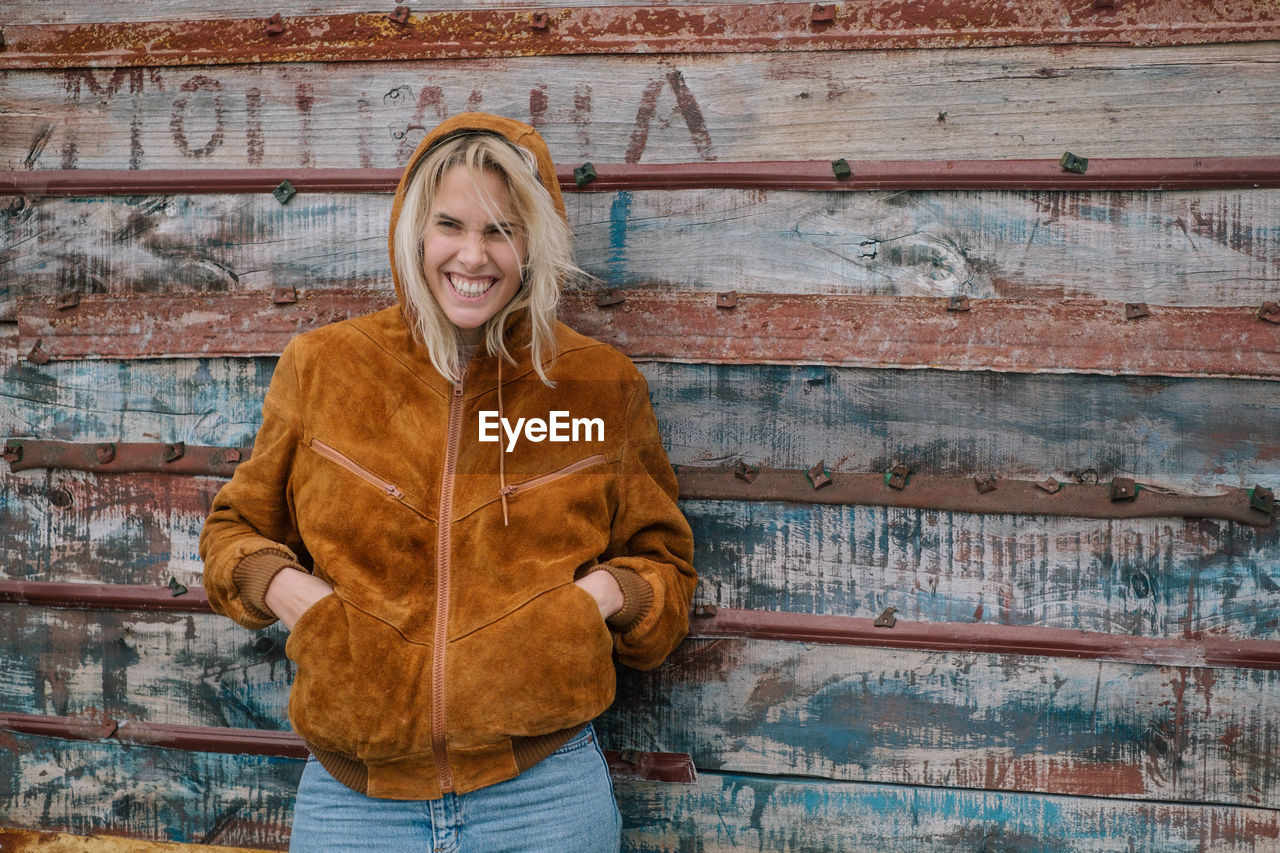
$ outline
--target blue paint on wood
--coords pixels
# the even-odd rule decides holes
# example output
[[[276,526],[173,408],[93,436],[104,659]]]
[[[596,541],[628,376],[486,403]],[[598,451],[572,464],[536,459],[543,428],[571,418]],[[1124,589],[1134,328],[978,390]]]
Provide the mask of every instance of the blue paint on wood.
[[[607,281],[612,284],[624,283],[627,279],[625,267],[627,258],[626,245],[629,227],[629,214],[632,197],[631,192],[623,191],[615,194],[612,200],[609,217],[609,255],[607,264],[608,272]]]

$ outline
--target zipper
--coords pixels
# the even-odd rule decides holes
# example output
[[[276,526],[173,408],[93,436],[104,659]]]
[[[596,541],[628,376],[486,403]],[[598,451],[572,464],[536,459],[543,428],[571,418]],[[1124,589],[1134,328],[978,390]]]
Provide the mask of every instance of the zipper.
[[[539,476],[533,479],[514,484],[509,484],[503,488],[501,493],[508,496],[514,495],[518,492],[539,486],[571,474],[588,467],[604,462],[607,457],[603,454],[595,454],[595,455],[582,459],[554,472]]]
[[[396,500],[403,500],[404,495],[395,485],[381,478],[324,442],[313,437],[310,442],[311,448],[321,455],[337,464],[362,479],[379,488],[388,496]]]
[[[432,749],[442,793],[453,792],[452,771],[447,757],[445,734],[445,654],[449,608],[449,588],[451,561],[451,531],[454,479],[463,413],[463,383],[458,381],[453,387],[450,403],[445,464],[443,469],[438,523],[436,600],[434,641],[432,653],[431,689]]]

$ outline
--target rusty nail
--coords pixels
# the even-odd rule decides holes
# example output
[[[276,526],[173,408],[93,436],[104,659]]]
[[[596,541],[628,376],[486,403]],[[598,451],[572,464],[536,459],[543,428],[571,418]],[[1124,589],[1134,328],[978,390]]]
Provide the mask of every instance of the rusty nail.
[[[885,608],[883,612],[874,619],[873,627],[893,628],[896,623],[895,613],[897,609],[894,605]]]
[[[410,18],[410,8],[406,5],[397,5],[394,9],[388,16],[389,20],[397,24],[404,25],[408,23]]]
[[[852,172],[850,165],[844,157],[836,160],[832,161],[831,165],[836,178],[842,180],[849,178]]]
[[[984,494],[997,490],[996,474],[992,473],[985,476],[974,476],[974,482],[979,493]]]
[[[231,464],[242,462],[242,454],[239,448],[230,448],[225,451],[223,459],[224,463]]]
[[[270,36],[281,34],[286,30],[280,13],[276,13],[266,21],[266,33]]]
[[[728,309],[734,308],[738,303],[738,293],[735,291],[717,293],[716,307]]]
[[[50,489],[47,494],[48,499],[52,505],[58,508],[68,508],[73,502],[73,497],[69,490],[60,486],[55,488]]]
[[[1044,480],[1037,482],[1036,486],[1047,493],[1052,494],[1057,493],[1061,488],[1062,484],[1053,478],[1048,478]]]
[[[815,490],[831,485],[833,481],[831,477],[830,472],[825,466],[824,459],[806,471],[806,477]]]
[[[693,615],[697,617],[713,617],[717,614],[718,610],[715,605],[705,604],[701,604],[695,606]]]
[[[273,289],[272,298],[273,304],[280,305],[298,303],[298,298],[296,288],[289,286]]]
[[[171,576],[167,585],[171,590],[173,598],[184,594],[188,592],[187,587],[179,582],[175,577]]]
[[[175,461],[182,458],[185,454],[185,442],[176,442],[165,445],[164,461],[167,463]]]
[[[1273,491],[1259,485],[1255,485],[1250,494],[1250,505],[1252,509],[1261,511],[1269,515],[1273,514],[1275,510],[1275,500]]]
[[[910,479],[911,471],[906,465],[900,464],[895,464],[886,475],[886,482],[889,487],[899,490],[905,489]]]
[[[1088,158],[1080,157],[1068,152],[1064,152],[1059,162],[1063,170],[1083,175],[1086,171],[1088,166]]]
[[[39,365],[47,364],[51,360],[51,356],[41,348],[41,340],[37,339],[27,355],[27,359],[33,363]]]
[[[607,307],[623,303],[625,300],[625,296],[622,291],[617,288],[610,288],[597,296],[597,307]]]
[[[1110,492],[1110,499],[1114,502],[1132,500],[1136,498],[1137,494],[1137,487],[1136,483],[1133,479],[1117,477],[1111,481]]]
[[[271,191],[276,200],[282,205],[286,204],[298,193],[294,185],[287,179],[285,179]]]
[[[1125,303],[1125,320],[1131,320],[1143,317],[1148,316],[1150,312],[1146,303]]]
[[[98,444],[95,448],[95,457],[98,463],[104,465],[113,461],[116,455],[116,444],[108,442]]]
[[[78,291],[72,291],[63,295],[56,301],[55,306],[56,310],[62,311],[74,308],[79,305],[80,298]]]
[[[811,23],[829,23],[835,20],[835,4],[814,4],[811,11]]]
[[[749,484],[753,482],[759,474],[760,468],[746,464],[745,461],[739,460],[735,468],[735,476],[739,479],[743,480]]]
[[[968,311],[971,307],[968,297],[965,295],[954,295],[948,298],[947,311]]]
[[[4,461],[12,463],[21,461],[23,457],[23,446],[21,442],[13,439],[8,439],[4,445],[2,457]]]
[[[573,172],[576,186],[580,188],[585,186],[595,181],[598,177],[595,168],[592,163],[587,162],[575,168]]]
[[[544,11],[540,12],[536,12],[532,15],[530,23],[531,28],[537,30],[547,30],[550,24],[550,18],[549,13]]]
[[[1264,302],[1259,312],[1258,316],[1263,320],[1274,323],[1280,323],[1280,303],[1274,302]]]

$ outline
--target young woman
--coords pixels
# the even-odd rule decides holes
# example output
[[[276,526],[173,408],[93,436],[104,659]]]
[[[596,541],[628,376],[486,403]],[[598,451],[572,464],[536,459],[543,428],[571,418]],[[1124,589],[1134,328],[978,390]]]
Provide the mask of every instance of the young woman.
[[[217,496],[201,537],[206,587],[215,609],[251,629],[282,620],[290,630],[286,651],[297,667],[289,704],[290,721],[312,751],[298,790],[292,841],[294,850],[614,851],[619,845],[619,820],[606,767],[590,723],[614,699],[614,658],[637,669],[657,666],[684,637],[695,578],[690,529],[677,507],[675,478],[662,447],[644,379],[624,356],[554,320],[561,284],[573,271],[570,234],[551,157],[535,129],[512,120],[476,113],[455,116],[429,134],[409,162],[395,197],[389,239],[398,306],[300,335],[287,346],[273,375],[253,453]]]

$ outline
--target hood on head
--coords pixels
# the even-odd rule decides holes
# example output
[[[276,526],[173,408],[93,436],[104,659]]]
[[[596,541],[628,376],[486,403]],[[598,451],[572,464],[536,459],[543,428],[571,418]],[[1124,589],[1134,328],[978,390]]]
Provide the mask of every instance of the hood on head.
[[[510,142],[529,151],[535,156],[541,182],[548,191],[561,217],[567,218],[555,168],[546,144],[535,128],[522,122],[491,114],[476,112],[460,113],[447,119],[427,134],[409,159],[396,190],[391,215],[388,244],[392,273],[397,299],[403,307],[404,299],[400,275],[396,265],[394,245],[397,224],[403,204],[406,186],[416,166],[435,145],[457,134],[480,131],[493,133],[503,137]]]

